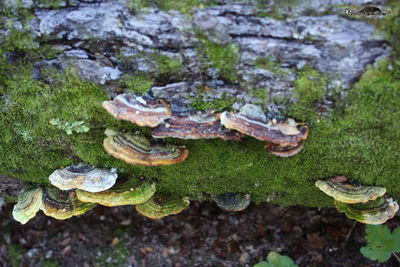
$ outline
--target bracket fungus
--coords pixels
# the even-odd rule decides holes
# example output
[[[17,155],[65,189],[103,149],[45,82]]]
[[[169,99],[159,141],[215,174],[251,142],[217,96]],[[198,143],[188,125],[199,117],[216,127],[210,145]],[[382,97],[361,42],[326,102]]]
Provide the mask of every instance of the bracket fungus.
[[[272,154],[276,156],[283,157],[290,157],[295,155],[300,152],[303,148],[303,142],[299,142],[296,146],[284,146],[284,147],[277,145],[271,144],[273,143],[268,143],[265,145],[265,149]]]
[[[250,195],[248,194],[242,195],[244,194],[227,193],[226,194],[214,195],[214,200],[218,206],[222,209],[226,211],[241,211],[245,209],[249,206],[250,202]]]
[[[108,189],[112,187],[115,183],[118,176],[115,169],[108,170],[100,169],[87,165],[81,165],[77,165],[69,166],[63,169],[58,169],[52,173],[49,177],[51,184],[62,190],[68,190],[78,188],[90,192],[100,192]]]
[[[241,138],[241,134],[235,131],[229,130],[222,126],[219,119],[219,115],[211,112],[191,111],[184,115],[175,115],[165,121],[154,129],[152,131],[152,136],[155,138],[163,138],[170,137],[184,139],[217,138],[221,138],[224,140],[235,140],[239,141]]]
[[[85,203],[78,200],[74,191],[62,191],[57,188],[53,187],[48,187],[43,189],[43,203],[41,209],[46,215],[58,219],[62,220],[70,218],[74,216],[80,215],[88,211],[97,205],[96,204],[90,203]]]
[[[109,136],[104,140],[103,145],[106,152],[114,157],[122,160],[130,164],[135,164],[148,166],[167,165],[183,162],[187,158],[189,151],[184,147],[180,147],[169,145],[164,147],[164,146],[151,145],[149,140],[146,137],[127,134],[116,133],[109,130],[106,130],[105,134]]]
[[[356,185],[351,183],[343,176],[339,176],[332,179],[326,180],[325,181],[321,180],[317,181],[315,185],[326,194],[332,197],[337,201],[345,203],[365,203],[371,200],[374,200],[382,196],[386,193],[386,188],[382,187],[374,186],[368,186]]]
[[[79,189],[75,191],[78,199],[83,202],[98,203],[105,206],[111,207],[115,206],[128,205],[135,205],[143,203],[149,200],[154,194],[156,190],[154,183],[144,182],[139,184],[133,180],[128,180],[127,182],[121,183],[110,189],[106,191],[95,193],[84,191]]]
[[[18,202],[14,206],[12,214],[14,219],[22,224],[27,223],[31,218],[35,217],[36,214],[40,209],[42,205],[42,199],[43,191],[41,187],[29,190],[20,194],[18,197]]]
[[[307,138],[308,134],[308,126],[297,127],[297,123],[292,119],[267,118],[261,108],[252,104],[247,104],[242,107],[239,113],[223,112],[220,117],[221,124],[229,129],[233,129],[262,141],[267,141],[282,147],[289,146],[294,147],[298,145],[302,140]]]
[[[348,218],[353,219],[359,222],[367,224],[382,224],[384,223],[395,215],[399,208],[398,204],[390,198],[380,197],[378,199],[374,200],[364,203],[351,204],[335,201],[335,205],[338,211],[344,213]]]
[[[190,202],[187,197],[181,198],[164,198],[152,196],[147,202],[140,204],[136,206],[136,210],[141,214],[146,217],[153,219],[160,219],[166,216],[179,213],[185,209],[189,206]]]
[[[148,94],[144,94],[143,96],[137,96],[132,93],[125,93],[119,95],[115,97],[113,101],[104,101],[102,105],[111,115],[117,119],[126,120],[136,124],[140,126],[147,126],[154,127],[158,125],[166,119],[171,116],[171,110],[168,104],[162,99],[157,99],[153,97]]]

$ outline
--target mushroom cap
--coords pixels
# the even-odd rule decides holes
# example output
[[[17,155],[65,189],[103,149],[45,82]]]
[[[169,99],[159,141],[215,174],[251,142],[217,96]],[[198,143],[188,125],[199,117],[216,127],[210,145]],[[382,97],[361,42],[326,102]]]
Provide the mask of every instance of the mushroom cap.
[[[76,190],[76,194],[78,199],[83,202],[98,203],[102,205],[111,207],[115,206],[128,205],[135,205],[143,203],[149,200],[154,194],[156,190],[154,183],[144,182],[140,183],[134,180],[128,180],[127,182],[121,183],[106,191],[95,193],[93,193],[81,190]]]
[[[354,185],[346,180],[341,180],[334,178],[336,179],[324,180],[326,181],[321,180],[317,181],[315,185],[326,194],[332,197],[336,200],[345,203],[365,203],[371,200],[374,200],[382,196],[386,193],[386,188],[382,187],[374,186],[370,186]]]
[[[104,101],[102,105],[109,113],[117,119],[126,120],[136,124],[140,126],[147,126],[154,127],[158,125],[166,119],[171,116],[171,110],[168,104],[163,100],[154,98],[146,93],[142,96],[137,96],[132,93],[126,93],[116,96],[113,101]]]
[[[181,198],[160,198],[154,196],[144,203],[140,204],[136,206],[136,210],[141,214],[146,217],[153,219],[160,219],[166,216],[179,213],[185,209],[189,206],[190,202],[187,197]]]
[[[103,143],[103,146],[106,152],[114,157],[122,160],[130,164],[135,164],[148,166],[167,165],[179,163],[183,161],[187,158],[189,151],[184,147],[180,147],[169,145],[164,147],[162,146],[151,145],[149,140],[145,137],[126,134],[119,134],[116,136],[110,136],[105,139]]]
[[[270,143],[269,142],[266,146],[265,144],[265,149],[272,154],[280,157],[284,157],[284,158],[293,156],[300,152],[303,148],[303,142],[299,142],[296,146],[290,146],[282,147],[278,145],[274,145]]]
[[[95,168],[95,167],[87,165],[72,165],[74,166],[69,166],[63,169],[59,169],[53,172],[49,177],[51,184],[62,190],[68,190],[78,188],[90,192],[100,192],[108,189],[112,187],[115,183],[118,176],[115,169],[108,170]]]
[[[295,146],[302,140],[307,138],[308,134],[308,127],[304,126],[298,129],[295,121],[291,119],[282,119],[278,118],[268,119],[260,107],[251,104],[247,104],[241,108],[239,113],[235,114],[231,112],[223,112],[220,117],[221,124],[227,128],[236,130],[242,133],[263,141],[267,141],[282,146]]]
[[[241,211],[245,209],[249,206],[250,202],[250,195],[248,194],[242,195],[244,194],[234,193],[228,193],[224,194],[214,195],[214,200],[218,206],[222,209],[226,211]]]
[[[53,187],[47,187],[43,189],[43,204],[40,209],[48,216],[61,220],[67,219],[84,213],[96,206],[96,204],[90,203],[86,203],[79,201],[76,197],[74,190],[67,191],[63,191],[57,188]]]
[[[222,126],[219,119],[219,115],[211,112],[205,112],[200,111],[196,112],[185,112],[184,116],[176,115],[166,120],[160,125],[153,129],[152,134],[153,138],[163,138],[170,137],[184,139],[219,138],[226,140],[235,140],[239,141],[241,138],[241,134],[235,131],[229,130]]]
[[[351,204],[335,201],[335,205],[338,211],[344,213],[348,218],[353,219],[359,222],[367,224],[382,224],[393,217],[395,215],[399,208],[398,204],[390,198],[380,197],[381,198],[364,203]]]
[[[42,188],[38,188],[29,190],[22,193],[18,196],[18,202],[14,206],[12,214],[14,219],[22,224],[27,223],[30,219],[34,217],[39,210],[42,205],[42,197],[43,193]]]

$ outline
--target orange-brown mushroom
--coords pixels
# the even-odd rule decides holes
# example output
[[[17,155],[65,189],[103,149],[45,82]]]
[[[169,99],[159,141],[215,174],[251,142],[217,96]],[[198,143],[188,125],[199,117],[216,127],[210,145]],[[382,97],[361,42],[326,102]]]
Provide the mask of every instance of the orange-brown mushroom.
[[[247,104],[237,114],[230,112],[223,112],[220,118],[222,126],[223,125],[227,128],[236,130],[242,133],[263,141],[267,141],[278,145],[282,147],[291,146],[297,146],[302,140],[307,138],[308,134],[308,127],[306,126],[297,127],[297,123],[292,119],[280,119],[278,118],[268,119],[260,107],[251,104]]]
[[[142,96],[137,96],[132,93],[126,93],[118,95],[113,101],[104,101],[102,105],[109,113],[117,119],[126,120],[136,124],[140,126],[147,126],[154,127],[160,124],[166,119],[171,116],[171,110],[168,104],[163,100],[154,98],[146,93]]]

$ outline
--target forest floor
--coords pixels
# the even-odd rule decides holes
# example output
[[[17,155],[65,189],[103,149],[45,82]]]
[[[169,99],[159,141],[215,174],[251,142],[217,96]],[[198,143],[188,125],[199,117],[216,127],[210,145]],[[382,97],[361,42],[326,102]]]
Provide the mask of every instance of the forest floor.
[[[192,202],[190,208],[177,215],[166,217],[160,220],[152,220],[139,215],[132,206],[110,208],[98,206],[84,215],[63,221],[47,217],[41,212],[24,226],[12,219],[12,205],[6,204],[0,214],[0,266],[129,266],[251,266],[260,261],[264,260],[270,251],[277,251],[283,255],[290,256],[300,266],[395,266],[399,264],[393,256],[385,265],[364,258],[360,252],[360,248],[366,245],[364,225],[347,219],[344,215],[331,208],[322,209],[299,207],[280,207],[271,203],[253,204],[242,212],[234,213],[221,211],[214,203],[204,202]],[[391,229],[400,223],[400,218],[396,217],[385,224]]]

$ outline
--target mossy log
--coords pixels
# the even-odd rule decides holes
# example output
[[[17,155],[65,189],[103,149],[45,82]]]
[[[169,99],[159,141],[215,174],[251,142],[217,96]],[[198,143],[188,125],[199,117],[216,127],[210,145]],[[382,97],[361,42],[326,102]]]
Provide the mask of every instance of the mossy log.
[[[5,7],[0,11],[6,21],[13,21],[14,26],[0,28],[4,37],[0,41],[0,173],[27,182],[49,185],[48,176],[58,168],[79,163],[89,164],[101,168],[117,168],[119,177],[133,179],[144,178],[155,183],[157,192],[163,195],[201,200],[210,199],[213,194],[238,193],[249,194],[254,202],[271,200],[282,205],[332,206],[334,201],[314,186],[315,181],[342,175],[366,185],[379,185],[387,188],[387,195],[398,199],[400,195],[400,129],[398,121],[400,117],[400,50],[398,21],[399,5],[393,2],[391,15],[380,20],[364,21],[352,21],[334,8],[326,8],[337,14],[332,17],[319,16],[307,18],[317,24],[321,21],[336,22],[339,27],[350,25],[366,26],[358,38],[372,53],[352,58],[358,63],[348,69],[337,69],[342,51],[358,51],[357,42],[333,42],[321,33],[316,33],[308,23],[309,37],[301,35],[281,38],[275,31],[279,28],[289,30],[293,25],[281,18],[263,13],[256,7],[232,4],[214,6],[198,0],[193,10],[184,5],[176,7],[181,12],[168,12],[169,6],[165,4],[161,7],[154,3],[144,6],[135,5],[131,8],[119,3],[100,3],[110,7],[109,18],[116,26],[125,23],[114,19],[114,11],[120,10],[138,25],[136,37],[115,34],[113,38],[103,32],[77,30],[89,28],[90,21],[79,20],[67,25],[66,35],[62,35],[59,28],[43,28],[49,16],[73,16],[69,7],[45,10],[36,7]],[[181,98],[195,109],[231,110],[248,103],[258,104],[267,110],[307,123],[310,133],[301,152],[290,158],[278,158],[264,150],[265,143],[246,136],[240,141],[167,139],[168,143],[187,147],[191,153],[183,163],[167,166],[148,166],[130,165],[107,154],[102,147],[106,127],[128,132],[138,131],[150,138],[150,128],[136,126],[129,122],[116,120],[102,108],[101,103],[124,91],[142,93],[149,89],[165,98]],[[210,10],[214,10],[216,22],[228,14],[258,22],[260,27],[271,29],[270,37],[241,33],[206,29],[202,17]],[[277,49],[268,56],[257,50],[263,42],[277,43],[282,42],[303,48],[293,54],[304,56],[305,67],[290,65],[291,60],[284,50]],[[77,2],[76,11],[103,14],[96,6]],[[388,33],[386,40],[370,40],[377,24]],[[329,57],[341,77],[321,68]],[[157,14],[154,29],[140,26],[141,19],[145,21]],[[174,13],[178,20],[191,22],[180,29],[170,21]],[[390,53],[388,47],[392,47],[391,57],[373,65],[366,64]],[[305,52],[316,48],[317,42],[321,60]],[[39,34],[26,25],[40,25]],[[293,14],[296,23],[303,20],[300,14]],[[273,64],[265,64],[265,57],[272,60]],[[229,35],[226,40],[217,39],[224,34]],[[51,124],[52,119],[58,119],[59,125]],[[82,132],[82,123],[90,130]],[[251,54],[254,62],[246,61]],[[349,77],[351,71],[360,74]],[[342,81],[338,87],[333,81]]]

